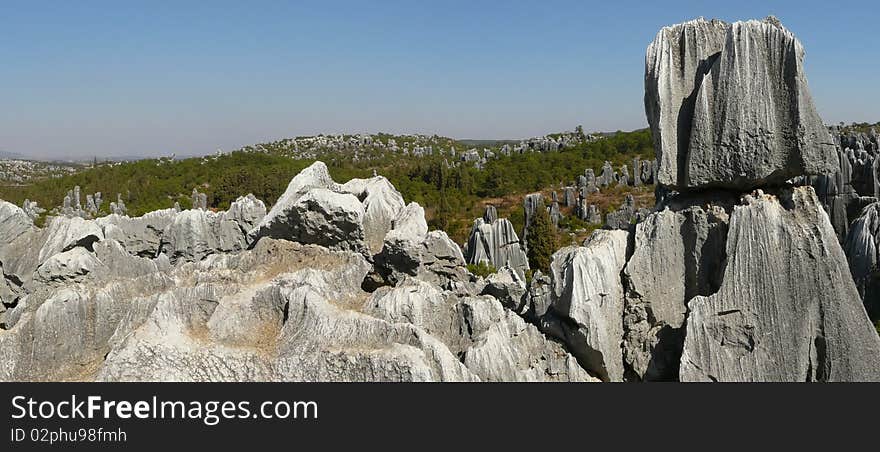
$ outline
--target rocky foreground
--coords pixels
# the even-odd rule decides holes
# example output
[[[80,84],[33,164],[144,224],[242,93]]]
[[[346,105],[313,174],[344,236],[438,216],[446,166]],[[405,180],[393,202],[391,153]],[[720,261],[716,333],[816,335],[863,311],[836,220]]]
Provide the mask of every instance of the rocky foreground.
[[[596,231],[584,244],[556,251],[549,272],[530,271],[523,252],[528,242],[491,208],[476,224],[465,254],[443,231],[429,231],[422,206],[406,202],[388,180],[380,176],[337,183],[319,161],[295,176],[271,210],[252,196],[242,196],[226,211],[166,209],[135,218],[117,214],[90,220],[77,215],[54,216],[40,229],[26,210],[0,201],[0,380],[216,381],[880,381],[880,341],[861,301],[873,299],[880,223],[877,205],[869,205],[851,228],[845,246],[810,182],[841,173],[841,158],[813,106],[803,71],[804,50],[794,35],[773,18],[731,24],[701,19],[662,29],[647,51],[645,105],[657,152],[658,203],[653,212],[634,212],[608,229]],[[466,269],[466,261],[499,264],[500,271],[482,279]]]

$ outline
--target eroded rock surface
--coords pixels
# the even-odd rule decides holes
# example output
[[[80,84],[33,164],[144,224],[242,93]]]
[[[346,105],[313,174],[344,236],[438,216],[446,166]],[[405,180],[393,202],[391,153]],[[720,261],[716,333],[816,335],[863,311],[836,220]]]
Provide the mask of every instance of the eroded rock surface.
[[[880,381],[880,339],[869,322],[834,232],[812,189],[802,187],[784,193],[781,199],[760,193],[745,198],[745,205],[735,207],[731,216],[727,245],[728,261],[719,292],[707,297],[697,296],[689,302],[690,312],[681,364],[681,380],[687,381]]]
[[[815,110],[803,70],[804,48],[792,33],[773,17],[760,21],[748,21],[729,24],[701,19],[662,29],[649,47],[646,59],[646,112],[654,135],[659,164],[658,182],[675,189],[721,187],[746,191],[756,187],[782,184],[793,177],[833,172],[838,166],[832,139]]]
[[[468,264],[486,263],[497,269],[507,266],[517,271],[522,278],[525,274],[529,267],[528,261],[512,223],[505,218],[497,218],[497,213],[493,210],[487,210],[486,215],[482,218],[475,220],[466,248],[466,260]],[[494,215],[494,220],[487,220]]]

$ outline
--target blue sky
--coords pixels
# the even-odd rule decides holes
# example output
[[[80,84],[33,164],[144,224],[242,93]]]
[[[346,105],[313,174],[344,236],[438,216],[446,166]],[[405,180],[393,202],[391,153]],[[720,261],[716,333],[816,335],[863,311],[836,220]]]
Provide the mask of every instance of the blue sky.
[[[735,20],[777,15],[805,44],[807,74],[817,107],[825,122],[880,121],[880,14],[875,2],[743,1],[732,2],[528,1],[363,1],[279,2],[243,1],[0,2],[0,150],[51,158],[206,153],[289,136],[345,132],[435,133],[458,138],[521,138],[583,126],[588,130],[627,130],[646,126],[642,101],[644,50],[660,27],[701,16]]]

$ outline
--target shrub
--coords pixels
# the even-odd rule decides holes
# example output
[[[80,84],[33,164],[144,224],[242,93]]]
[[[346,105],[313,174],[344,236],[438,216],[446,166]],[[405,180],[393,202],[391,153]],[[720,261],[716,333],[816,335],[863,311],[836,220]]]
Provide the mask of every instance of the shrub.
[[[477,276],[484,278],[497,271],[495,267],[489,264],[484,261],[482,261],[477,264],[468,264],[467,267],[468,271]]]

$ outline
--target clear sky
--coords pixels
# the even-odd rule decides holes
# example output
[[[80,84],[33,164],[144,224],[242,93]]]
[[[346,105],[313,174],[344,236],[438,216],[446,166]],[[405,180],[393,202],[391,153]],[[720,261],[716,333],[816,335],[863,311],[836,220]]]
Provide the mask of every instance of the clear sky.
[[[646,126],[643,105],[644,50],[660,27],[701,16],[735,20],[777,15],[805,44],[807,74],[817,107],[825,122],[880,121],[880,11],[875,1],[850,2],[770,1],[520,1],[229,1],[58,1],[3,2],[0,18],[0,150],[54,158],[208,153],[289,136],[345,132],[435,133],[456,138],[521,138],[583,126],[588,130],[631,130]]]

